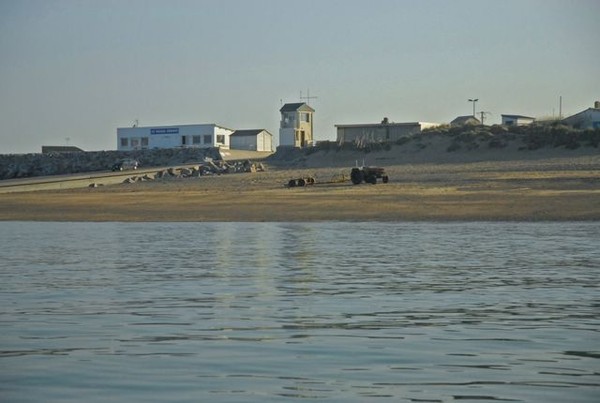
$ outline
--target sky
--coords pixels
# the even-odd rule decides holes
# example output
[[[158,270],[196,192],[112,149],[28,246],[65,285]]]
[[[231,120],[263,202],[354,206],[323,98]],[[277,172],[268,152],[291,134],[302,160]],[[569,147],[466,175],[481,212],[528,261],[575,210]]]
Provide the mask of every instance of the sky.
[[[41,152],[41,145],[74,145],[88,151],[117,149],[116,128],[134,125],[147,126],[213,123],[234,129],[268,129],[277,144],[281,102],[298,102],[310,92],[316,141],[336,139],[335,124],[376,123],[387,117],[392,122],[426,122],[447,123],[458,116],[471,114],[473,105],[468,99],[478,99],[475,110],[487,112],[486,123],[500,123],[502,113],[539,117],[558,116],[562,98],[562,115],[580,112],[600,100],[600,0],[237,0],[0,0],[0,154]]]

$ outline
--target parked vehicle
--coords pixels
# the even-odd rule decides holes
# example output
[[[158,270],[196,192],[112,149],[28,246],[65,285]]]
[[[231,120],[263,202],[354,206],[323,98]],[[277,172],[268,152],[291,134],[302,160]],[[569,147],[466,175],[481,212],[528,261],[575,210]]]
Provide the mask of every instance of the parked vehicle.
[[[357,185],[363,182],[373,184],[377,184],[377,179],[381,179],[383,183],[388,183],[389,178],[385,172],[385,169],[381,167],[362,167],[360,168],[356,167],[352,168],[350,177],[353,184]]]
[[[137,160],[133,159],[124,159],[120,161],[115,163],[112,167],[112,171],[134,170],[138,169],[139,163]]]

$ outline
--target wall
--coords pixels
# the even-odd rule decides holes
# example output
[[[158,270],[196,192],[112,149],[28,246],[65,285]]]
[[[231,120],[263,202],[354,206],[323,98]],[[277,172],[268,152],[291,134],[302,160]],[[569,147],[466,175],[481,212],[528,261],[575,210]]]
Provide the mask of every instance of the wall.
[[[282,146],[295,146],[295,129],[293,128],[280,128],[279,133],[279,145]]]

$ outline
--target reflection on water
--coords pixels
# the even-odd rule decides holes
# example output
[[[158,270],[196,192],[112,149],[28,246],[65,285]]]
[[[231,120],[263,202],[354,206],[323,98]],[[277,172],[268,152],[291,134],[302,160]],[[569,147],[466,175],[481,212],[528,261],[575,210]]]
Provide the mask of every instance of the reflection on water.
[[[93,401],[280,401],[284,400],[445,402],[450,401],[597,402],[600,395],[599,333],[600,225],[593,223],[463,223],[459,224],[395,223],[33,223],[7,222],[0,228],[0,322],[0,395],[3,401]]]

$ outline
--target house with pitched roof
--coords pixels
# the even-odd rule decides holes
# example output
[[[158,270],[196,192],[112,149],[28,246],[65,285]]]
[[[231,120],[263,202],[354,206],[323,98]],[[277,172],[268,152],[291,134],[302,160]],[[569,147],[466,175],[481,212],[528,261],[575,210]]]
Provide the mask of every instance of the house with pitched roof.
[[[480,125],[481,121],[475,117],[471,115],[468,115],[464,116],[459,116],[450,122],[450,125],[453,126],[476,125]]]
[[[593,129],[600,128],[600,101],[596,101],[593,108],[589,108],[583,111],[568,117],[562,120],[563,123],[578,129]]]

